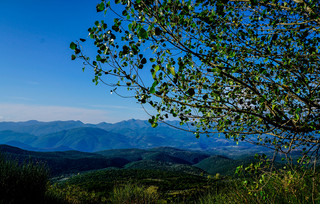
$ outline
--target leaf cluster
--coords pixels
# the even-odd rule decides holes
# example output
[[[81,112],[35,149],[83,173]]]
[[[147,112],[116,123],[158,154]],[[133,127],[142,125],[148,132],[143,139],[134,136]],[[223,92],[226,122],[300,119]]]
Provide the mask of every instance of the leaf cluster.
[[[89,35],[97,49],[96,59],[92,61],[81,52],[80,45],[72,42],[70,46],[75,52],[71,59],[78,57],[84,60],[86,64],[94,68],[96,84],[99,80],[111,86],[126,87],[133,92],[138,102],[152,106],[157,112],[149,121],[155,128],[158,121],[172,117],[177,118],[183,123],[191,126],[197,137],[203,134],[209,135],[215,132],[224,133],[227,138],[232,138],[236,141],[244,140],[286,152],[301,146],[307,147],[306,150],[314,150],[319,148],[318,136],[320,128],[320,71],[319,67],[320,55],[320,6],[318,1],[282,0],[257,0],[229,1],[225,0],[209,1],[200,0],[188,1],[166,0],[161,1],[117,0],[115,4],[121,4],[124,12],[115,14],[110,2],[103,1],[97,5],[97,11],[114,16],[113,25],[109,26],[103,21],[97,21],[94,27],[89,29]],[[108,83],[109,76],[117,79],[117,83]],[[144,72],[150,72],[149,76]]]

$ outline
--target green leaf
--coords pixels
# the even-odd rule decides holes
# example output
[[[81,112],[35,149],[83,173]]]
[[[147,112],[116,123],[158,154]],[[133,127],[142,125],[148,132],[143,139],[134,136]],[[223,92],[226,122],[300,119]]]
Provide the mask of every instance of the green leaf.
[[[72,50],[76,50],[77,46],[74,42],[71,42],[70,47]]]
[[[150,88],[150,90],[149,90],[151,94],[154,94],[155,92],[155,88],[158,84],[158,81],[154,81],[154,82]]]
[[[155,79],[156,78],[156,74],[159,70],[159,66],[157,64],[154,68],[154,70],[152,72],[152,78]]]
[[[153,68],[155,69],[155,73],[159,71],[160,67],[161,66],[157,65]]]
[[[160,28],[158,27],[156,27],[155,30],[155,35],[161,35],[162,32]]]
[[[154,58],[150,58],[150,60],[149,58],[150,62],[155,62],[157,60]]]
[[[80,49],[76,48],[75,50],[75,54],[78,54],[82,51]]]
[[[105,5],[104,2],[99,3],[101,4],[97,4],[96,8],[97,12],[101,12],[105,9]]]
[[[202,97],[204,100],[208,99],[208,94],[204,94],[206,95],[202,95],[204,96]]]
[[[188,95],[193,96],[195,95],[195,91],[194,88],[190,88],[189,90],[188,88],[188,92],[187,90]]]
[[[123,10],[122,14],[123,16],[127,16],[128,14],[127,10]]]
[[[142,64],[146,64],[147,62],[146,58],[143,58],[141,61]]]
[[[175,75],[175,71],[174,67],[170,66],[172,67],[169,67],[168,69],[173,76]]]
[[[133,24],[131,23],[129,24],[128,25],[128,29],[131,30],[132,30]]]
[[[71,60],[75,60],[76,59],[76,55],[72,55],[71,58]]]
[[[143,39],[147,39],[148,38],[148,34],[146,30],[143,28],[141,28],[139,32],[138,36]]]

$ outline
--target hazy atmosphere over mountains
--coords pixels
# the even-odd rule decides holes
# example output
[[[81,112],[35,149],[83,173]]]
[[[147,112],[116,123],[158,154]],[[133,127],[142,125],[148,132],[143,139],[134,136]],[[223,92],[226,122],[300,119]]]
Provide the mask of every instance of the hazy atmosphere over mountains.
[[[42,122],[33,120],[24,122],[0,122],[0,144],[7,144],[29,150],[46,151],[69,150],[74,150],[90,152],[100,151],[110,149],[145,148],[149,148],[167,146],[186,149],[190,149],[212,151],[216,150],[227,151],[229,147],[234,149],[233,151],[244,149],[252,148],[251,144],[242,143],[237,146],[235,142],[226,140],[223,135],[215,135],[212,137],[201,137],[197,140],[192,133],[172,128],[165,124],[161,124],[156,128],[152,128],[148,121],[134,119],[112,124],[110,123],[88,124],[83,123],[80,121],[64,121]]]

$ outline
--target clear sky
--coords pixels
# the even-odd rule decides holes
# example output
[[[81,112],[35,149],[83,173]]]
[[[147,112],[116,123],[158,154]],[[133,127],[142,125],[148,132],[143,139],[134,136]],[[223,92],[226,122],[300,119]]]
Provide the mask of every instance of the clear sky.
[[[116,122],[133,118],[146,120],[148,116],[134,99],[125,99],[110,93],[110,88],[101,84],[96,87],[92,81],[93,74],[88,70],[82,71],[82,64],[81,60],[71,61],[72,50],[68,48],[71,42],[88,36],[87,28],[92,27],[96,19],[103,17],[102,13],[96,13],[96,5],[101,0],[27,0],[0,0],[0,121],[17,121],[38,120],[42,121],[65,120],[79,120],[90,123],[107,122]],[[106,17],[105,21],[114,19]]]

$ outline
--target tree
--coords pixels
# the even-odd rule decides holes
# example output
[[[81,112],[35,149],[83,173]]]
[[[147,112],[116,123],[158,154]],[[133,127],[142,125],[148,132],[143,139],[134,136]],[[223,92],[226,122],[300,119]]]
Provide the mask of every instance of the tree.
[[[164,120],[171,116],[179,118],[182,124],[187,124],[195,127],[190,129],[198,136],[202,134],[209,135],[214,132],[224,133],[227,138],[232,138],[237,141],[246,140],[256,144],[264,145],[279,151],[288,152],[297,147],[302,147],[306,151],[317,152],[320,147],[319,135],[320,131],[320,5],[319,1],[305,0],[188,0],[155,0],[115,0],[115,4],[103,1],[96,6],[97,12],[104,12],[107,18],[113,17],[113,25],[107,25],[105,21],[96,21],[94,26],[87,31],[97,49],[97,56],[92,60],[84,54],[82,45],[85,39],[71,43],[70,47],[76,52],[71,59],[81,58],[89,66],[93,68],[95,75],[94,82],[102,82],[112,86],[127,88],[135,93],[135,98],[142,104],[148,104],[158,111],[150,120],[154,128],[159,120]],[[112,83],[111,77],[115,77],[118,82]],[[117,12],[119,7],[123,8],[123,12]],[[146,71],[150,72],[146,78]]]

